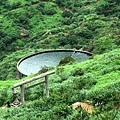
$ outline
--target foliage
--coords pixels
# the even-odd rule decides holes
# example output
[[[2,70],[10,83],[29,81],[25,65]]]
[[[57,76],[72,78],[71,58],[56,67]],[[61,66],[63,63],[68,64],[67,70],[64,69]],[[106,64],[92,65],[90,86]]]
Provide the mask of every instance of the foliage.
[[[81,68],[77,68],[73,71],[72,75],[73,73],[73,76],[77,76],[78,75],[79,76],[84,74],[84,72]]]
[[[73,64],[75,62],[74,58],[71,57],[71,56],[67,56],[63,58],[62,58],[59,63],[58,66],[69,64]]]
[[[62,14],[62,17],[72,17],[72,13],[70,11],[66,10],[64,10]]]
[[[46,99],[44,92],[44,84],[26,91],[25,95],[26,100],[26,104],[23,105],[19,107],[11,108],[6,108],[0,115],[1,119],[13,119],[17,120],[18,118],[21,119],[25,118],[26,120],[29,119],[36,119],[34,120],[41,119],[41,120],[48,119],[58,119],[62,120],[62,119],[66,120],[70,119],[71,120],[80,118],[83,119],[106,119],[110,119],[114,118],[115,119],[119,118],[119,113],[118,111],[119,107],[120,91],[119,87],[120,83],[119,76],[120,78],[119,65],[119,49],[115,50],[105,54],[96,56],[89,60],[85,62],[79,63],[75,63],[71,65],[69,65],[59,66],[59,69],[57,68],[56,74],[52,76],[49,78],[50,90],[50,97]],[[77,101],[85,101],[87,100],[91,100],[94,104],[98,102],[103,103],[102,108],[99,106],[94,108],[95,111],[91,116],[80,108],[73,110],[71,105]],[[1,94],[5,101],[12,99],[9,97],[8,98],[3,97],[7,95],[7,94],[4,89],[3,95]],[[108,68],[112,68],[103,74],[102,69],[104,65],[104,69],[103,71]],[[81,71],[84,71],[84,74],[81,74]],[[8,92],[10,96],[10,92]],[[61,71],[59,70],[62,69]]]
[[[20,81],[14,81],[18,76],[16,66],[17,62],[22,58],[33,53],[47,49],[70,48],[68,49],[74,48],[81,49],[93,52],[100,55],[94,56],[86,62],[70,64],[65,64],[56,68],[56,74],[49,78],[50,86],[50,97],[48,98],[45,97],[45,92],[44,85],[41,85],[34,88],[30,89],[25,93],[26,98],[26,104],[19,107],[11,108],[7,108],[3,110],[0,109],[0,119],[3,120],[9,119],[18,120],[16,119],[26,120],[30,119],[31,120],[57,120],[55,119],[64,120],[73,120],[78,119],[89,120],[102,120],[113,119],[118,120],[120,117],[119,107],[120,105],[119,98],[120,100],[120,88],[119,90],[120,82],[120,51],[119,47],[120,43],[120,9],[118,0],[49,0],[16,0],[0,0],[0,54],[1,52],[0,60],[1,58],[0,69],[1,72],[0,77],[0,106],[5,105],[7,101],[12,102],[12,95],[11,86],[15,83]],[[73,110],[71,105],[75,102],[80,101],[85,101],[87,100],[91,100],[95,106],[95,102],[103,103],[102,108],[101,106],[95,107],[95,111],[91,116],[80,108]],[[24,30],[29,34],[26,36],[22,36],[21,34]]]

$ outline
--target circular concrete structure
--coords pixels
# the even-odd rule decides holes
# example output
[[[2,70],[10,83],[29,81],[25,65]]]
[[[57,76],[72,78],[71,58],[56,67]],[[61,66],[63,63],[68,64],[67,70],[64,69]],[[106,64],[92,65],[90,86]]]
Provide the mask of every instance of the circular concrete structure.
[[[62,58],[66,57],[67,56],[72,56],[77,62],[81,62],[87,60],[89,57],[90,56],[93,54],[85,51],[73,50],[49,50],[51,51],[38,52],[40,53],[33,54],[22,59],[18,62],[17,67],[18,70],[21,74],[26,75],[34,74],[41,70],[42,68],[43,67],[45,66],[50,67],[57,66]]]

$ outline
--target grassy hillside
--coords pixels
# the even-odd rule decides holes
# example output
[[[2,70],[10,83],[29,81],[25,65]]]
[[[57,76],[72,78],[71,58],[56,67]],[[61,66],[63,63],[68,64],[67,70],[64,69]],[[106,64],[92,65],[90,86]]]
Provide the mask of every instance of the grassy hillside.
[[[57,120],[55,119],[64,120],[71,120],[80,119],[78,120],[86,119],[97,120],[99,116],[99,120],[105,120],[109,119],[112,120],[114,116],[116,120],[120,117],[119,109],[120,103],[119,101],[120,97],[120,87],[119,89],[120,83],[120,49],[116,49],[112,51],[111,52],[100,55],[95,56],[94,58],[82,63],[75,63],[72,65],[67,64],[63,66],[58,66],[56,69],[56,74],[50,77],[50,97],[46,98],[44,94],[44,86],[42,85],[38,87],[34,88],[31,89],[26,92],[26,101],[29,101],[24,105],[19,107],[11,108],[7,108],[3,110],[1,110],[0,115],[1,120],[8,119],[13,119],[18,120],[16,119],[35,120],[39,120],[37,119],[43,120],[47,119],[48,120]],[[93,115],[90,115],[81,109],[73,110],[71,106],[74,103],[78,101],[83,101],[89,100],[95,102],[96,98],[98,102],[99,101],[104,102],[102,106],[102,110],[99,112],[100,107],[94,107],[95,111]],[[80,74],[81,69],[83,71],[83,75]]]
[[[108,0],[106,1],[102,0],[98,1],[90,0],[92,1],[63,1],[58,0],[52,1],[44,1],[32,0],[28,2],[27,0],[18,1],[6,0],[6,2],[1,2],[0,7],[1,5],[0,24],[1,27],[0,32],[0,46],[1,54],[0,59],[5,62],[0,63],[1,72],[2,74],[0,77],[1,80],[5,80],[9,78],[15,79],[16,74],[15,65],[11,64],[7,64],[7,60],[11,59],[12,63],[17,63],[18,59],[13,60],[19,52],[18,58],[20,59],[19,55],[25,56],[26,54],[30,54],[30,52],[34,53],[42,49],[55,49],[62,48],[66,49],[73,48],[81,49],[93,52],[97,54],[102,54],[100,53],[108,52],[114,49],[119,47],[120,43],[120,37],[119,33],[120,33],[119,7],[119,3],[116,1],[112,1]],[[6,72],[10,74],[4,74],[6,70]],[[12,71],[7,69],[12,68]],[[16,50],[16,55],[15,53]]]
[[[18,1],[10,0],[0,1],[0,61],[0,106],[5,105],[8,101],[12,102],[12,92],[11,87],[14,83],[19,82],[17,79],[18,75],[16,67],[17,62],[23,57],[39,51],[43,51],[47,49],[71,49],[75,48],[89,51],[95,54],[88,60],[84,62],[80,63],[74,63],[71,65],[67,64],[63,66],[56,67],[56,73],[50,77],[50,97],[46,99],[44,92],[44,86],[42,85],[29,90],[25,93],[26,99],[26,104],[19,107],[12,108],[0,109],[0,119],[3,120],[24,120],[92,120],[119,120],[120,116],[119,108],[120,104],[120,57],[120,8],[120,4],[118,0],[28,0],[16,0]],[[87,100],[92,101],[94,105],[95,102],[99,102],[103,103],[102,108],[100,106],[96,107],[94,106],[94,110],[95,112],[91,115],[85,111],[80,108],[73,110],[71,105],[77,101],[84,102]]]
[[[17,59],[13,60],[18,52],[17,58],[20,55],[25,56],[26,54],[30,54],[30,52],[34,53],[43,49],[55,49],[62,48],[66,49],[73,48],[81,49],[93,52],[96,54],[101,54],[105,52],[108,52],[116,48],[119,48],[120,42],[120,29],[119,31],[120,26],[119,4],[116,0],[113,1],[109,0],[106,1],[102,0],[94,1],[96,0],[84,1],[63,0],[59,0],[51,1],[53,0],[46,1],[32,0],[28,1],[26,0],[18,1],[6,0],[6,2],[1,2],[0,25],[1,26],[0,33],[0,50],[1,54],[0,59],[5,62],[0,63],[1,73],[0,79],[5,80],[9,78],[8,74],[4,74],[6,68],[6,72],[9,73],[12,79],[15,79],[16,73],[16,66],[11,64],[7,64],[6,59],[10,59],[15,63],[19,60]],[[9,70],[12,66],[12,71]]]

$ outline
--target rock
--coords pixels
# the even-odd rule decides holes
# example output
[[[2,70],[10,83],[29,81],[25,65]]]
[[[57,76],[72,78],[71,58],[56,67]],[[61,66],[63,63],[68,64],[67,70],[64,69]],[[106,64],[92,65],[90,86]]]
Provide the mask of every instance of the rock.
[[[72,103],[72,108],[75,109],[79,108],[80,107],[85,111],[88,113],[92,114],[93,110],[93,106],[87,103],[81,102],[77,102],[73,104]]]
[[[21,36],[24,37],[28,36],[29,35],[27,30],[23,28],[21,28],[20,33]]]
[[[80,102],[75,102],[77,103],[72,104],[72,108],[75,109],[79,107],[80,107]]]

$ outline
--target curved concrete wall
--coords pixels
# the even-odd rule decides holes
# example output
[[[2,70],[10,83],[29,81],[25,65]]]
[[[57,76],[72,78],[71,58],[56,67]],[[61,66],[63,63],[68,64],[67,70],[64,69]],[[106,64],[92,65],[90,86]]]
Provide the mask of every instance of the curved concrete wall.
[[[81,62],[87,60],[92,53],[90,53],[85,51],[73,50],[49,50],[51,51],[47,51],[36,53],[21,59],[18,63],[17,66],[18,71],[22,74],[24,75],[28,75],[37,73],[41,68],[45,66],[50,67],[58,65],[61,59],[67,56],[72,56],[77,62]]]

